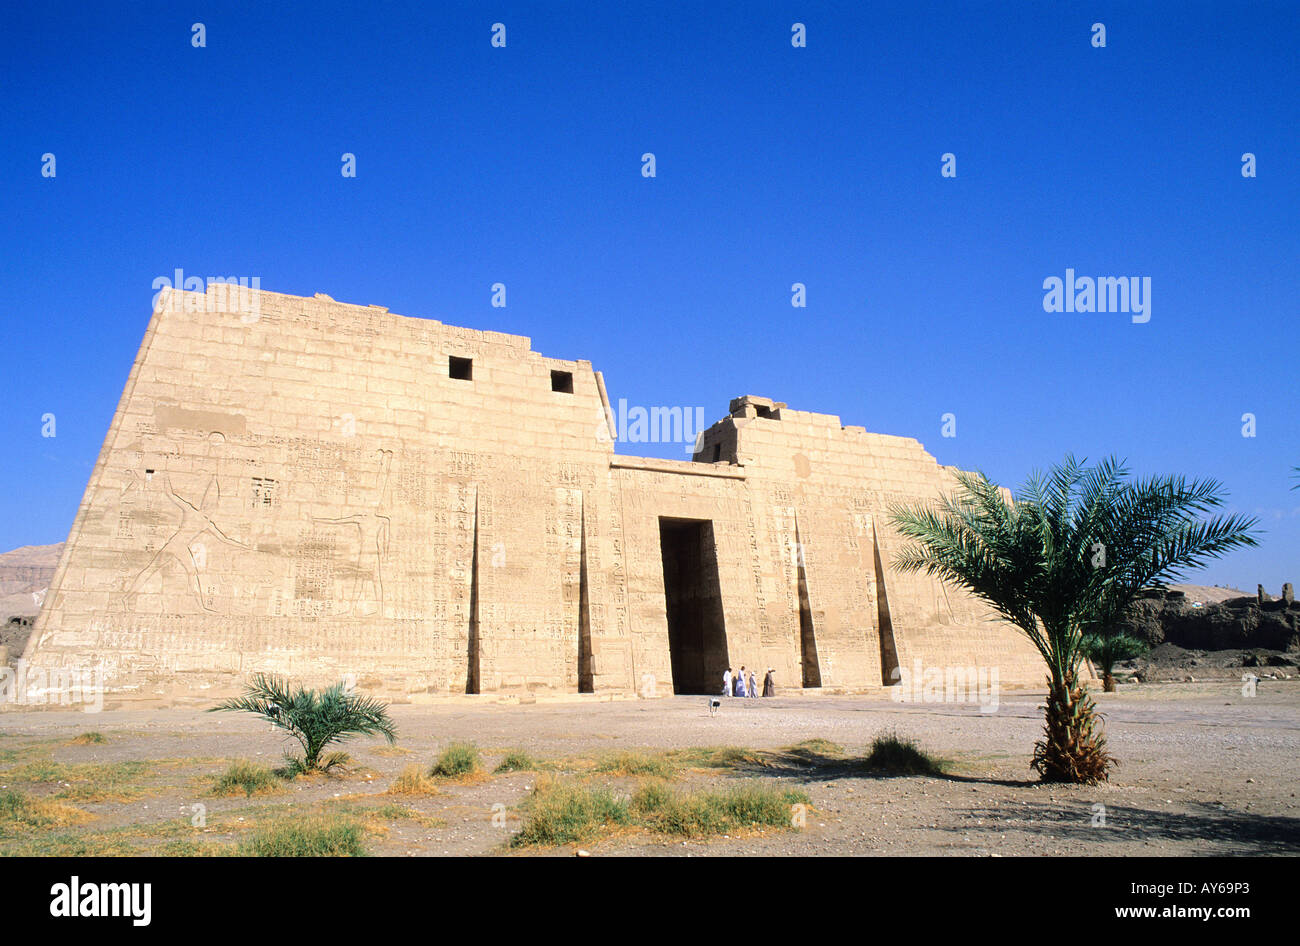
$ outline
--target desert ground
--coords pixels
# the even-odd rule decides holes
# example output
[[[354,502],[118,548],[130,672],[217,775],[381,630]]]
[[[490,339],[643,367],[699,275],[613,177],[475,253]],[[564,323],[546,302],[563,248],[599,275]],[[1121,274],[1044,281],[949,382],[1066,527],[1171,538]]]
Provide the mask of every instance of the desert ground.
[[[41,817],[0,820],[0,854],[233,854],[258,827],[308,815],[352,819],[364,827],[366,853],[378,855],[610,856],[968,855],[972,856],[1300,854],[1300,680],[1263,680],[1252,697],[1233,681],[1121,686],[1118,694],[1095,694],[1118,765],[1109,784],[1092,787],[1040,785],[1027,764],[1041,729],[1041,692],[1005,691],[994,713],[973,704],[903,704],[885,697],[803,696],[727,701],[710,717],[706,697],[503,704],[486,697],[391,707],[400,735],[392,748],[378,737],[361,737],[344,744],[352,759],[345,770],[280,782],[265,794],[213,795],[213,781],[237,758],[277,766],[291,743],[265,722],[244,714],[192,710],[12,711],[0,714],[0,789],[44,804]],[[606,788],[621,798],[651,780],[685,794],[755,784],[804,792],[803,825],[748,827],[718,836],[685,836],[613,824],[573,844],[510,845],[527,820],[533,786],[558,780]],[[897,733],[942,762],[942,775],[884,777],[866,772],[858,762],[878,736]],[[432,779],[422,792],[399,794],[389,791],[404,769],[429,766],[448,744],[473,742],[482,753],[483,769],[464,777]],[[525,751],[540,769],[496,774],[493,770],[509,750]]]

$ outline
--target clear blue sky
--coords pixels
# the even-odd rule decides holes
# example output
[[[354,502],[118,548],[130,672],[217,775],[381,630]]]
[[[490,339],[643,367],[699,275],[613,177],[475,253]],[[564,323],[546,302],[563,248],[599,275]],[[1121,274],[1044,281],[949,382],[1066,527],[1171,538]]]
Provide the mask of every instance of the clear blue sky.
[[[881,432],[918,437],[942,463],[980,469],[1010,486],[1066,454],[1122,454],[1138,472],[1180,472],[1224,480],[1235,508],[1262,516],[1264,542],[1191,577],[1250,588],[1300,580],[1300,496],[1288,471],[1300,463],[1296,394],[1300,275],[1300,3],[697,4],[594,4],[6,4],[0,61],[0,303],[5,400],[0,419],[0,549],[65,539],[148,319],[153,280],[181,268],[189,275],[258,275],[263,289],[384,305],[399,313],[528,335],[545,355],[590,359],[629,404],[702,406],[711,423],[739,393],[762,394]],[[1077,274],[1152,278],[1152,317],[1043,311],[1044,278]],[[491,309],[489,286],[507,284],[508,308]],[[790,306],[791,283],[807,284],[807,309]],[[791,47],[791,23],[807,24],[807,48]],[[1257,155],[1258,178],[1242,178],[1241,153]],[[341,177],[341,153],[357,155],[357,178]],[[957,178],[940,177],[942,153],[956,154]],[[506,24],[507,48],[491,48],[492,23]],[[642,153],[657,155],[657,178],[641,177]],[[957,437],[941,438],[941,415],[956,414]],[[1106,24],[1106,49],[1091,46],[1091,24]],[[207,48],[191,47],[193,22],[205,23]],[[44,413],[57,416],[57,437],[41,437]],[[56,178],[40,176],[44,153],[56,155]],[[1242,414],[1256,415],[1257,437],[1242,437]],[[680,446],[629,451],[681,457]]]

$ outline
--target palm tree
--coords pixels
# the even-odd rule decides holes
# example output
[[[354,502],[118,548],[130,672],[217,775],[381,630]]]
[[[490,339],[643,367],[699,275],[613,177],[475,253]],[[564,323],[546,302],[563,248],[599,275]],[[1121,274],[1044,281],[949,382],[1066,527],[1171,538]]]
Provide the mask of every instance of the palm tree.
[[[972,592],[1028,637],[1048,666],[1045,738],[1036,744],[1032,764],[1043,780],[1093,784],[1106,780],[1114,761],[1107,752],[1093,702],[1078,680],[1088,635],[1115,624],[1143,588],[1161,586],[1185,568],[1196,567],[1233,548],[1257,544],[1251,530],[1257,521],[1236,515],[1203,520],[1199,517],[1223,504],[1223,492],[1216,480],[1190,481],[1183,477],[1155,477],[1133,482],[1121,462],[1111,457],[1088,469],[1070,455],[1047,475],[1033,474],[1016,497],[1010,498],[983,474],[957,473],[959,491],[932,504],[891,506],[891,520],[908,543],[897,555],[895,565],[904,572],[926,572]]]
[[[1115,692],[1113,669],[1115,663],[1140,656],[1148,650],[1147,642],[1120,629],[1087,633],[1083,641],[1083,648],[1085,656],[1102,670],[1103,688],[1104,692]]]
[[[341,682],[319,693],[301,687],[291,688],[288,682],[274,676],[259,673],[253,676],[243,697],[227,700],[209,711],[247,711],[263,717],[298,740],[305,752],[301,759],[289,759],[289,771],[296,772],[327,770],[348,760],[347,753],[335,752],[322,759],[322,753],[330,745],[355,735],[382,734],[392,745],[396,738],[396,726],[387,714],[387,704],[346,692]]]

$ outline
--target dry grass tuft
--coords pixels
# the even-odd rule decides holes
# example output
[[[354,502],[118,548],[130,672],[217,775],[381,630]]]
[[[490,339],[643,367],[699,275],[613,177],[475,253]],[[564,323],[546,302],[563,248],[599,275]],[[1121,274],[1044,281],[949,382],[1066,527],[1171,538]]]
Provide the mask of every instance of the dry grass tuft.
[[[53,784],[60,787],[53,797],[82,802],[120,802],[136,800],[154,789],[144,782],[153,769],[153,763],[137,761],[67,764],[44,759],[21,765],[4,773],[8,779],[41,784]]]
[[[13,790],[2,790],[0,794],[0,827],[40,828],[63,827],[80,824],[93,819],[93,815],[79,808],[54,800],[31,797]]]
[[[424,772],[421,766],[415,764],[406,767],[390,786],[387,790],[387,794],[412,795],[434,795],[439,793],[438,783],[434,778]]]
[[[597,762],[596,771],[606,774],[625,776],[651,776],[661,778],[672,778],[675,774],[675,768],[665,757],[629,751],[624,751],[606,755]]]
[[[69,741],[68,745],[102,745],[107,743],[109,739],[99,732],[86,732],[75,737]]]

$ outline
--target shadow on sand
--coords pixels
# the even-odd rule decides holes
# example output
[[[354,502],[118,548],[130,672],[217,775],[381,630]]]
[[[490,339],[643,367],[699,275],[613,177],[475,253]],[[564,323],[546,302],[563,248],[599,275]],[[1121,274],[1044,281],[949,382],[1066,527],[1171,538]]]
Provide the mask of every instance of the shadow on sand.
[[[951,782],[985,784],[1009,787],[1028,787],[1040,784],[1036,779],[1015,780],[962,775],[947,771],[939,761],[927,766],[923,763],[903,767],[875,764],[867,757],[849,757],[827,748],[800,745],[764,753],[760,761],[746,761],[733,766],[733,770],[750,775],[783,778],[793,778],[812,782],[854,778],[880,779],[914,777],[928,778]]]
[[[1140,841],[1214,844],[1207,854],[1294,854],[1300,852],[1300,817],[1255,814],[1212,803],[1192,803],[1183,811],[1161,811],[1125,805],[1106,804],[1101,812],[1091,798],[1068,801],[1009,800],[995,806],[964,807],[960,822],[944,830],[967,835],[977,833],[1000,834],[1010,830],[1079,841],[1106,843]],[[1036,779],[1015,780],[963,775],[936,769],[925,771],[892,771],[872,766],[865,757],[847,757],[827,747],[801,745],[763,754],[759,760],[741,762],[733,768],[745,774],[813,782],[855,778],[874,779],[917,777],[949,782],[1019,788],[1048,787]]]
[[[1135,841],[1201,843],[1215,846],[1204,854],[1294,854],[1300,851],[1300,818],[1256,814],[1205,803],[1190,804],[1191,811],[1161,811],[1122,805],[1093,805],[1010,801],[998,805],[965,809],[961,823],[944,829],[965,835],[1003,833],[1009,830],[1083,842],[1104,844]]]

